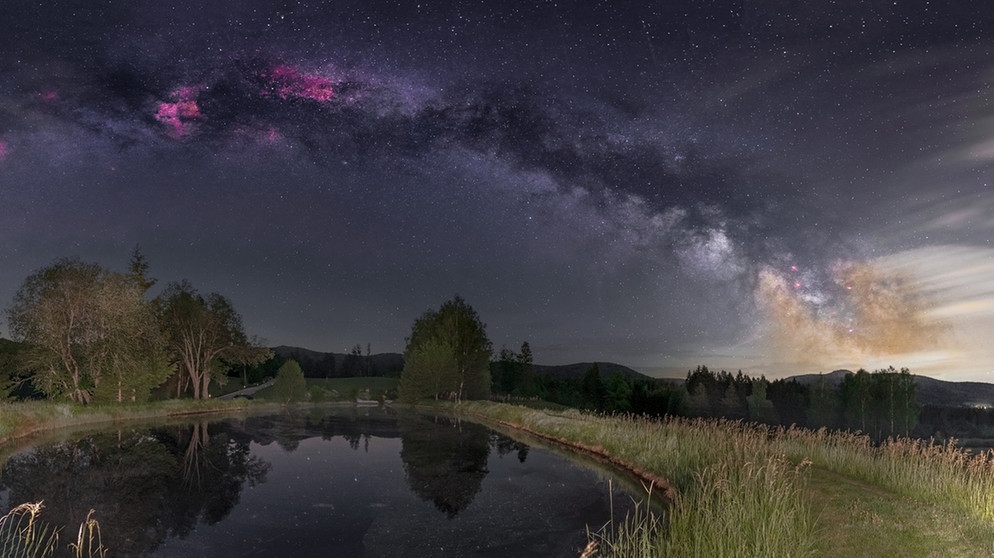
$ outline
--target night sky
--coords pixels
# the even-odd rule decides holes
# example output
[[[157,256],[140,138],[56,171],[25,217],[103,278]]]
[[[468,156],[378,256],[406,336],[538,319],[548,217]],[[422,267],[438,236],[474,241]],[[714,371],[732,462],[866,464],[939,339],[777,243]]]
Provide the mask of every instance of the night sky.
[[[139,244],[160,284],[188,278],[201,292],[220,292],[242,313],[247,331],[267,342],[340,352],[369,343],[373,352],[402,351],[414,318],[458,294],[478,311],[496,348],[530,342],[538,364],[611,360],[653,373],[681,374],[698,364],[770,376],[892,366],[947,379],[994,380],[994,199],[989,182],[994,180],[994,10],[985,2],[648,2],[414,2],[340,1],[2,0],[0,12],[0,306],[6,307],[29,273],[70,255],[122,272]]]

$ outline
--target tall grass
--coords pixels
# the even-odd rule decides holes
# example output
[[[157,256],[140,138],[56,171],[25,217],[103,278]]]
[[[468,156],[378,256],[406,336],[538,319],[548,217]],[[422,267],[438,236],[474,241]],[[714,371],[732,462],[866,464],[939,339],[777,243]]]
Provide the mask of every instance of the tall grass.
[[[10,510],[7,514],[0,518],[0,556],[9,557],[40,557],[51,556],[55,551],[58,540],[58,531],[38,518],[43,507],[41,502],[22,504]]]
[[[905,438],[889,439],[877,446],[872,445],[867,436],[845,432],[812,431],[803,429],[790,429],[782,432],[780,436],[790,455],[796,459],[802,456],[827,469],[880,487],[919,502],[951,510],[988,523],[994,522],[994,450],[972,453],[956,445],[955,439],[939,445],[933,441]]]
[[[810,466],[828,470],[923,504],[948,511],[961,522],[977,526],[976,531],[989,531],[994,519],[994,451],[973,454],[951,442],[941,444],[915,439],[892,439],[875,446],[866,435],[844,432],[770,427],[733,421],[674,418],[655,420],[632,416],[603,416],[571,410],[563,411],[536,410],[484,402],[465,403],[465,411],[603,455],[620,465],[647,478],[665,479],[659,488],[670,501],[665,521],[651,506],[641,507],[618,525],[594,533],[586,556],[803,556],[812,554],[818,539],[811,502],[805,498]]]
[[[42,502],[20,504],[0,518],[0,556],[14,558],[48,558],[56,552],[59,539],[59,529],[53,527],[40,517],[43,507]],[[80,525],[76,542],[67,544],[72,556],[78,558],[104,558],[108,551],[101,543],[99,523],[93,517],[94,510],[90,510],[84,522]]]
[[[659,510],[647,504],[639,508],[617,526],[595,533],[599,556],[701,556],[802,556],[810,554],[817,537],[812,514],[801,493],[808,461],[790,462],[783,443],[767,428],[733,421],[672,418],[662,421],[627,415],[601,416],[572,410],[552,412],[473,401],[464,405],[469,412],[597,453],[647,478],[667,479],[655,487],[670,501],[665,522]]]

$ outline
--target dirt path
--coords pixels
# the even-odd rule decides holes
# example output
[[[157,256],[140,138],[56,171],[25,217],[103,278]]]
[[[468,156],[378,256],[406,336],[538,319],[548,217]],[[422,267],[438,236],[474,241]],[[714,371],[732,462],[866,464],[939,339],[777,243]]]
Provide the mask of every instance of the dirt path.
[[[991,526],[980,525],[977,521],[965,520],[958,514],[906,498],[841,474],[815,467],[811,470],[807,497],[812,504],[820,541],[815,555],[833,558],[848,557],[942,557],[994,557],[994,539],[991,535]]]
[[[239,396],[246,396],[246,397],[254,395],[259,390],[272,386],[275,382],[275,378],[259,385],[250,387],[223,395],[218,397],[218,399],[232,399]]]

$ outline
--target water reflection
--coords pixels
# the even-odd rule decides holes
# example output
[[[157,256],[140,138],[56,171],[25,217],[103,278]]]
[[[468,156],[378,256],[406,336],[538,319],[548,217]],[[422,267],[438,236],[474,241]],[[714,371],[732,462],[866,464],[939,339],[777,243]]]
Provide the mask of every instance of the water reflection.
[[[596,475],[555,455],[540,451],[477,424],[450,418],[410,415],[392,416],[388,411],[376,410],[301,413],[93,433],[72,440],[39,445],[12,456],[0,470],[0,488],[5,506],[44,500],[46,521],[73,532],[92,507],[101,525],[104,542],[115,556],[331,555],[389,556],[404,548],[418,555],[567,555],[583,545],[585,525],[598,526],[606,520],[611,504]]]
[[[428,417],[400,422],[402,445],[401,455],[408,485],[413,492],[423,499],[432,502],[437,509],[450,517],[454,517],[472,502],[488,472],[487,461],[490,451],[489,431],[483,426],[454,419],[435,417]]]
[[[121,430],[90,435],[77,440],[44,445],[11,457],[0,471],[0,487],[7,491],[6,500],[10,505],[44,500],[44,519],[57,526],[80,525],[90,508],[97,510],[104,540],[110,541],[120,555],[145,555],[152,551],[168,536],[185,536],[200,522],[211,525],[223,520],[238,502],[243,486],[264,482],[270,465],[249,452],[250,437],[202,422],[188,426],[149,430]]]

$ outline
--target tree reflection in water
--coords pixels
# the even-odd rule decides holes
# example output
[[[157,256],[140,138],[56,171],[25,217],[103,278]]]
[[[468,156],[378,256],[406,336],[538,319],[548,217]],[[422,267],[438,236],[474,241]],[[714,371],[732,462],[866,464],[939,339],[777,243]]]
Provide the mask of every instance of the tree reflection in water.
[[[92,507],[101,526],[102,538],[112,556],[142,556],[164,551],[168,556],[184,556],[211,548],[233,553],[282,551],[310,544],[322,556],[330,542],[345,555],[358,555],[382,543],[388,549],[412,545],[426,530],[445,531],[438,521],[457,531],[466,528],[460,521],[490,524],[486,510],[476,510],[452,521],[487,490],[484,486],[490,456],[523,462],[529,457],[529,447],[479,425],[452,418],[399,414],[389,409],[344,411],[340,409],[276,416],[260,416],[146,429],[132,428],[86,435],[73,441],[39,445],[10,457],[0,470],[0,489],[6,490],[2,500],[10,505],[44,500],[43,520],[74,531]],[[332,469],[311,468],[312,473],[287,485],[287,464],[294,461],[264,448],[273,445],[287,454],[304,451],[308,460],[321,461]],[[415,533],[394,529],[406,502],[429,501],[442,513],[408,520],[417,526]],[[329,440],[341,437],[352,451],[364,454],[362,474],[348,472],[351,462],[325,444],[302,444],[306,440]],[[242,516],[231,511],[244,499],[248,507],[261,505],[277,511],[280,517]],[[239,527],[202,530],[198,526],[217,524],[230,517]],[[247,496],[243,491],[271,478],[271,483]],[[323,495],[312,503],[298,491]],[[402,461],[403,477],[396,468],[397,450]],[[416,497],[397,493],[406,485]],[[286,501],[295,490],[299,500]],[[349,484],[335,484],[344,475]]]
[[[7,501],[12,504],[44,500],[44,519],[55,526],[80,525],[91,508],[96,510],[104,541],[112,541],[114,555],[144,555],[150,553],[168,536],[186,536],[201,520],[211,525],[224,518],[237,503],[244,485],[264,482],[270,465],[249,453],[249,437],[239,438],[225,431],[211,434],[211,425],[202,422],[190,426],[151,430],[127,430],[89,435],[79,440],[39,446],[10,458],[0,471],[0,487],[9,491]]]
[[[523,463],[527,456],[528,446],[496,433],[479,424],[462,421],[457,418],[419,416],[401,420],[399,424],[402,443],[401,455],[408,485],[413,492],[423,499],[432,502],[438,510],[453,518],[473,501],[488,473],[487,462],[492,444],[501,456],[511,452],[517,452],[518,460]]]

